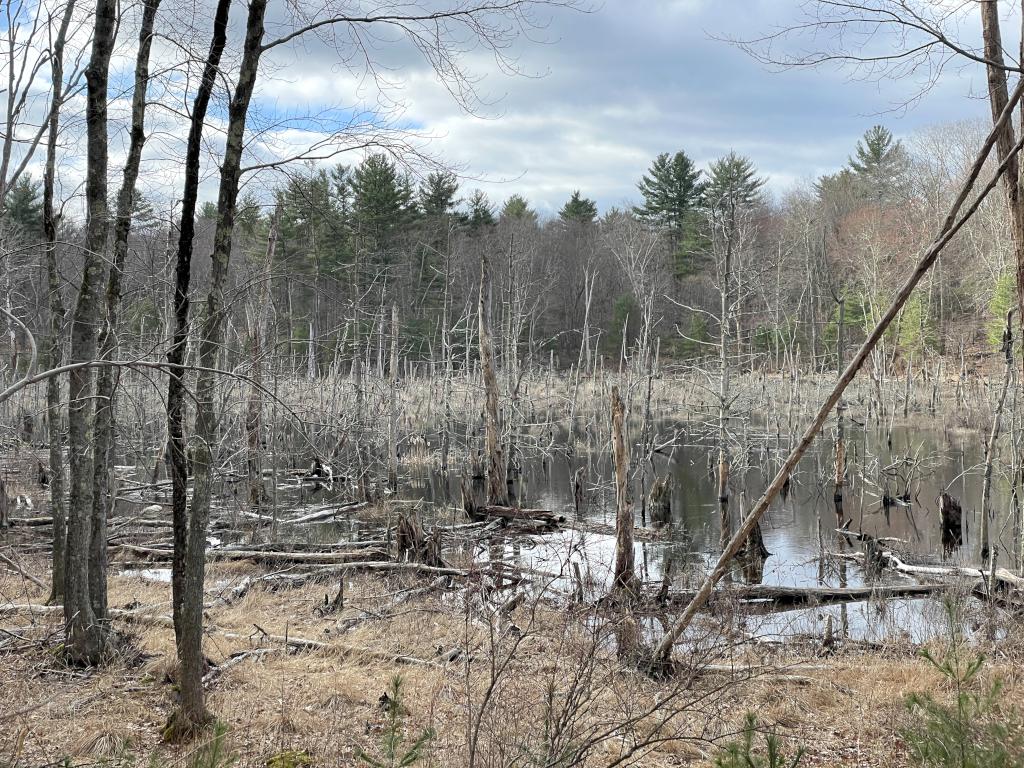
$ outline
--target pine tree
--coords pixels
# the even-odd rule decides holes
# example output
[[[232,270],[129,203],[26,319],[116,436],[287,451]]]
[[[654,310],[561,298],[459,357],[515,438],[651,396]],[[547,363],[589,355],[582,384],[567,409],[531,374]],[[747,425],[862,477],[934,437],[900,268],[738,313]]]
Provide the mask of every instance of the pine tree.
[[[30,174],[25,174],[18,179],[8,192],[5,206],[7,218],[20,236],[29,239],[42,237],[42,204],[40,182],[34,180]]]
[[[862,186],[862,192],[868,199],[879,202],[889,199],[902,187],[909,166],[909,158],[901,142],[895,139],[890,131],[883,126],[877,125],[869,129],[857,143],[854,155],[848,159],[849,166]]]
[[[702,172],[682,150],[671,156],[665,153],[659,155],[637,185],[644,199],[643,205],[635,207],[634,211],[640,218],[667,228],[675,249],[694,225],[693,213],[698,206],[705,183],[701,180]]]
[[[416,212],[411,184],[408,178],[400,174],[394,162],[384,154],[376,154],[368,157],[352,172],[349,184],[352,194],[352,212],[354,227],[363,249],[382,257],[391,249],[414,217]]]
[[[476,232],[486,227],[490,227],[497,223],[493,207],[485,193],[477,188],[472,194],[468,201],[468,211],[461,217],[471,232]]]
[[[335,263],[333,252],[341,234],[339,217],[335,198],[332,194],[330,175],[324,170],[309,168],[306,173],[292,175],[284,189],[279,193],[277,202],[280,208],[280,238],[278,244],[278,260],[289,259],[290,268],[309,273],[319,273],[326,265]]]
[[[760,199],[762,189],[766,181],[763,177],[758,177],[754,165],[750,159],[731,152],[724,157],[711,163],[709,169],[709,179],[703,193],[703,200],[706,207],[714,212],[734,213],[741,208],[753,205]]]
[[[454,174],[447,172],[434,172],[429,174],[426,180],[420,185],[418,196],[420,210],[423,216],[428,219],[436,219],[446,216],[451,213],[455,205],[458,191],[458,182]]]
[[[529,204],[526,198],[519,194],[514,194],[505,201],[501,211],[501,217],[507,219],[536,222],[538,217],[536,212],[530,208]]]
[[[570,198],[560,211],[559,216],[562,221],[568,223],[576,222],[581,223],[591,223],[597,218],[597,206],[595,201],[582,197],[580,190],[575,190],[572,194]]]

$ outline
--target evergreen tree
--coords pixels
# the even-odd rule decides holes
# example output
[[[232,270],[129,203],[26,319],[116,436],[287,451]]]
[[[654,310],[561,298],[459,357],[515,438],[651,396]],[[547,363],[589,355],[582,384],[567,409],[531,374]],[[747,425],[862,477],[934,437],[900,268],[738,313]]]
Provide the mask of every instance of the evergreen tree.
[[[155,210],[152,204],[137,188],[132,199],[132,229],[137,232],[150,230],[158,226],[160,222]]]
[[[455,205],[458,191],[458,181],[454,174],[447,172],[434,172],[429,174],[427,178],[420,186],[418,195],[420,211],[425,218],[435,220],[451,213]]]
[[[862,193],[870,200],[878,202],[891,198],[901,187],[905,179],[905,175],[909,168],[909,157],[900,141],[895,140],[891,132],[883,126],[877,125],[867,131],[856,145],[854,155],[848,159],[849,167],[862,187]]]
[[[287,184],[277,197],[280,214],[277,260],[288,265],[289,269],[300,273],[318,275],[333,270],[342,260],[339,248],[344,238],[335,198],[332,194],[330,175],[323,169],[316,170],[310,166],[305,173],[298,173],[290,177]]]
[[[19,235],[29,239],[36,239],[42,235],[42,204],[40,182],[33,180],[31,174],[24,174],[16,182],[7,193],[6,207],[6,217],[12,224]]]
[[[416,212],[412,188],[408,178],[399,172],[394,162],[384,154],[374,154],[365,159],[352,173],[348,183],[352,196],[352,214],[354,229],[363,249],[382,256],[394,246],[414,217]]]
[[[501,217],[507,219],[530,221],[535,223],[538,217],[535,211],[531,209],[526,198],[518,194],[514,194],[505,201],[501,211]]]
[[[699,205],[701,194],[705,185],[701,178],[702,172],[682,150],[670,157],[667,153],[660,154],[637,185],[644,199],[643,205],[635,207],[634,211],[640,218],[667,228],[675,251],[695,225],[694,213]]]
[[[496,223],[496,219],[493,206],[486,195],[482,190],[476,189],[468,200],[468,210],[462,217],[466,225],[472,232],[476,232],[483,228],[492,226]]]
[[[750,159],[731,152],[724,157],[711,163],[709,169],[709,179],[704,190],[703,198],[705,206],[710,210],[717,213],[733,214],[741,208],[749,207],[759,201],[766,179],[757,176],[756,169]]]
[[[582,197],[580,190],[575,190],[572,194],[570,198],[560,211],[559,216],[562,221],[568,223],[574,222],[585,223],[591,223],[597,218],[597,206],[595,201]]]

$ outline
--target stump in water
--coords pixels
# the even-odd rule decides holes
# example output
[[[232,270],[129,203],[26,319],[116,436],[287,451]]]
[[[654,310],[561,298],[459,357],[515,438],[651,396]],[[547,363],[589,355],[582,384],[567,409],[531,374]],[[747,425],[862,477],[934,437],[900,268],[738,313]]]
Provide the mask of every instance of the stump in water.
[[[445,564],[440,555],[441,547],[439,530],[435,528],[434,533],[427,535],[419,519],[418,514],[414,513],[410,515],[402,515],[399,520],[396,533],[396,539],[399,561],[417,562],[434,567],[444,567]]]
[[[939,505],[942,547],[944,554],[948,556],[963,543],[962,514],[962,508],[958,501],[948,493],[942,492],[939,497]]]
[[[760,584],[763,579],[765,561],[771,554],[767,549],[764,543],[760,523],[753,528],[746,541],[744,549],[740,552],[739,557],[741,562],[744,581],[749,584]]]
[[[650,505],[650,516],[651,522],[654,527],[670,526],[672,513],[671,500],[671,494],[673,482],[671,475],[667,475],[663,478],[656,478],[649,495]]]
[[[586,499],[585,494],[584,478],[586,470],[585,467],[581,467],[574,473],[573,480],[573,492],[575,513],[578,520],[585,506]]]

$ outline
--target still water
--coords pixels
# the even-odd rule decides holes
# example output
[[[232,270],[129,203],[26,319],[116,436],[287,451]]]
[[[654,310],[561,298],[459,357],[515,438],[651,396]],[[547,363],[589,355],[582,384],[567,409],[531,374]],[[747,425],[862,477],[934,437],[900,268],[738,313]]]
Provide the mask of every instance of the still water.
[[[900,540],[895,545],[911,562],[979,564],[978,517],[982,493],[983,449],[979,433],[945,428],[934,422],[882,429],[851,424],[847,429],[848,470],[845,511],[851,530]],[[580,522],[579,528],[477,548],[473,554],[480,562],[511,561],[565,587],[576,562],[592,597],[605,593],[609,580],[615,540],[598,526],[615,524],[610,448],[595,441],[568,440],[562,435],[536,442],[575,448],[525,452],[514,491],[521,506],[547,509]],[[862,586],[869,583],[861,565],[821,554],[859,551],[837,532],[832,495],[832,437],[826,432],[803,459],[786,498],[777,500],[762,523],[762,532],[769,553],[760,583],[797,586]],[[695,424],[659,422],[658,435],[678,438],[655,456],[653,472],[672,477],[672,523],[651,540],[641,535],[636,545],[637,570],[646,582],[660,583],[667,560],[673,561],[673,585],[681,589],[693,586],[717,558],[721,545],[720,519],[710,440]],[[858,640],[881,641],[897,638],[920,642],[946,632],[943,607],[935,599],[900,599],[820,607],[747,618],[745,630],[760,637],[820,636],[828,624]],[[735,520],[754,503],[790,448],[787,440],[762,425],[749,424],[732,458],[731,511]],[[429,463],[405,468],[398,498],[422,500],[425,521],[463,522],[451,509],[458,504],[461,477],[456,473],[445,479]],[[993,488],[993,541],[1002,553],[1001,565],[1013,568],[1017,541],[1009,482],[997,470]],[[943,556],[936,497],[945,490],[963,504],[964,544]],[[279,492],[298,494],[289,500],[307,508],[331,501],[338,489],[303,488],[293,492],[279,486]],[[316,525],[318,540],[348,538],[366,531],[354,520]],[[585,490],[578,517],[573,488],[575,477],[582,477]],[[633,489],[638,526],[642,515],[638,482]],[[880,577],[886,583],[901,583],[906,577],[890,573]],[[751,581],[738,570],[733,578],[738,582]],[[645,485],[649,488],[653,474],[649,468]]]

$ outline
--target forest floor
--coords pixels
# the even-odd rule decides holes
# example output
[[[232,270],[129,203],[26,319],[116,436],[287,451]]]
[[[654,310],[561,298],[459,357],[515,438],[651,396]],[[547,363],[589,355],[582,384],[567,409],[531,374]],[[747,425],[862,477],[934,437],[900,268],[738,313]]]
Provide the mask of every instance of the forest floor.
[[[222,745],[240,767],[362,766],[361,751],[380,759],[387,722],[386,692],[396,674],[404,680],[399,719],[406,749],[425,728],[435,732],[417,766],[466,766],[471,742],[476,742],[476,765],[560,765],[551,756],[586,753],[585,765],[708,765],[736,735],[746,712],[755,712],[761,725],[778,733],[787,751],[806,747],[805,765],[854,766],[911,766],[903,734],[909,723],[906,696],[924,692],[949,702],[949,684],[914,646],[898,642],[871,648],[839,644],[825,655],[817,643],[739,643],[687,655],[673,680],[653,681],[619,660],[595,622],[539,600],[526,602],[505,613],[487,609],[488,598],[461,584],[444,585],[423,576],[346,575],[343,609],[325,613],[323,602],[334,598],[338,583],[315,583],[274,593],[256,586],[234,602],[230,590],[262,569],[251,563],[212,564],[208,574],[206,654],[220,666],[238,653],[260,649],[213,676],[208,685],[209,707],[227,730]],[[61,616],[43,607],[46,591],[11,569],[0,569],[0,766],[75,765],[194,765],[202,743],[171,747],[161,743],[161,730],[175,704],[173,631],[170,624],[170,588],[161,569],[127,571],[114,564],[110,581],[110,606],[132,612],[132,620],[115,619],[115,627],[126,634],[123,651],[103,669],[70,669],[60,661]],[[1019,701],[1024,693],[1024,642],[1004,640],[985,665],[984,677],[1002,679],[1004,701]],[[19,566],[45,583],[48,569],[43,557],[21,556]],[[314,649],[298,649],[304,639],[326,644]]]

